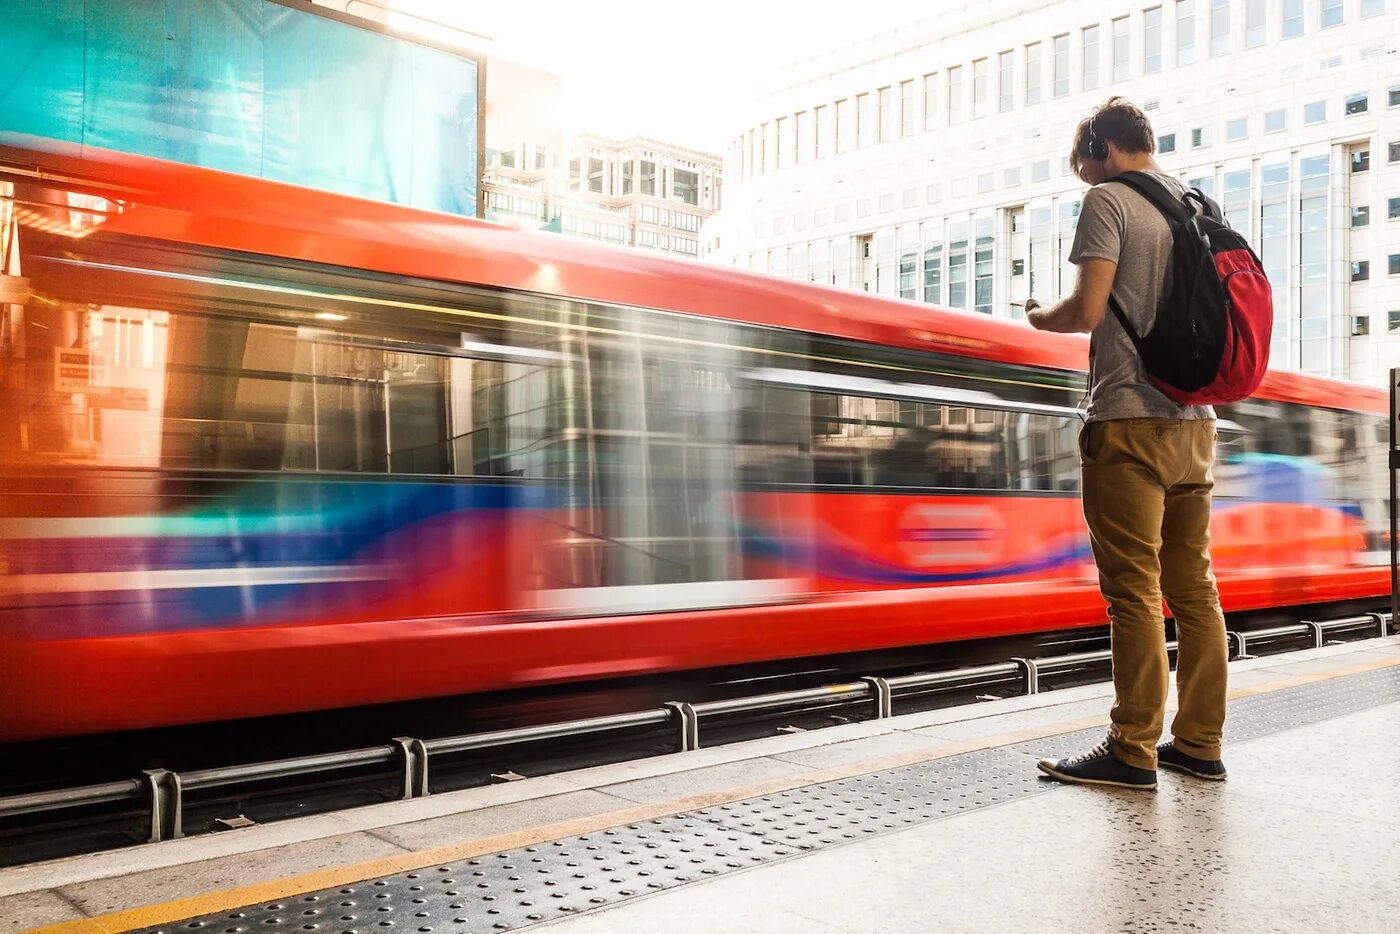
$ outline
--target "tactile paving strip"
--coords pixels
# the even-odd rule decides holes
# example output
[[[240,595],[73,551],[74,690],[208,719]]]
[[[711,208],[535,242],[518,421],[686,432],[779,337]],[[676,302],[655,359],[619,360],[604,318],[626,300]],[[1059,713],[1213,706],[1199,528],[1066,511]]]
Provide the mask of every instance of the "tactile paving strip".
[[[143,930],[165,934],[292,934],[296,932],[387,934],[394,932],[469,934],[514,930],[812,850],[939,819],[1063,787],[1039,780],[1028,756],[1074,753],[1098,741],[1103,731],[1090,729],[820,784],[435,867],[311,893]],[[1231,705],[1227,741],[1239,742],[1400,700],[1400,668],[1389,668],[1241,699]]]

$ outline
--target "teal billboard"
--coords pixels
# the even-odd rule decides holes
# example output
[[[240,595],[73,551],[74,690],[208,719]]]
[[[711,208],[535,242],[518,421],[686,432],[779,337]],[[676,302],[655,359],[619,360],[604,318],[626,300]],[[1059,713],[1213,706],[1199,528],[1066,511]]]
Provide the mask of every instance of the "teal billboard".
[[[309,4],[265,0],[0,0],[0,130],[14,131],[452,213],[478,214],[482,66],[477,60],[310,10]]]

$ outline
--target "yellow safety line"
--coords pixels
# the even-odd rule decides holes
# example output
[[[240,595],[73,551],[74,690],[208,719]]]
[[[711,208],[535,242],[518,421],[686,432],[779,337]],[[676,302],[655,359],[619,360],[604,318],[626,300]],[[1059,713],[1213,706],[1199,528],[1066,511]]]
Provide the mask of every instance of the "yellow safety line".
[[[958,743],[931,741],[936,748],[869,759],[836,767],[814,770],[751,785],[579,818],[461,843],[350,864],[240,887],[33,929],[26,934],[114,934],[288,898],[309,892],[421,869],[663,817],[870,773],[908,766],[988,748],[1010,745],[1105,724],[1108,718],[1104,715],[1065,721]],[[1298,676],[1229,692],[1231,700],[1400,665],[1399,656],[1332,671]],[[938,723],[922,729],[937,730]]]

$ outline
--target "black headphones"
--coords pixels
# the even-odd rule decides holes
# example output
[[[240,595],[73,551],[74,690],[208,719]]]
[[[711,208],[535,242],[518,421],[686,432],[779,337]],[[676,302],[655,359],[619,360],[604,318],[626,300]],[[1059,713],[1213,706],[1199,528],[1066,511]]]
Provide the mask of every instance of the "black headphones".
[[[1098,136],[1095,129],[1095,121],[1097,112],[1090,117],[1088,128],[1087,153],[1089,158],[1096,161],[1105,162],[1109,156],[1109,150],[1107,141]]]

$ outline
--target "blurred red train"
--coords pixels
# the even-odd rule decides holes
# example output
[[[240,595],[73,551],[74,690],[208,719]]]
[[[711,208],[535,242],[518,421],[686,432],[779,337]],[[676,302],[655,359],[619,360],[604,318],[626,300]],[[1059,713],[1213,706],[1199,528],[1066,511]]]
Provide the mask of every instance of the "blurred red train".
[[[9,741],[339,707],[565,681],[847,652],[1100,624],[1105,621],[1079,512],[1077,438],[1087,342],[1031,332],[1024,324],[778,279],[156,161],[10,139],[0,151],[0,218],[10,294],[0,334],[0,740]],[[1221,410],[1214,554],[1227,611],[1350,601],[1388,593],[1382,543],[1385,401],[1380,390],[1276,371],[1255,398]]]

